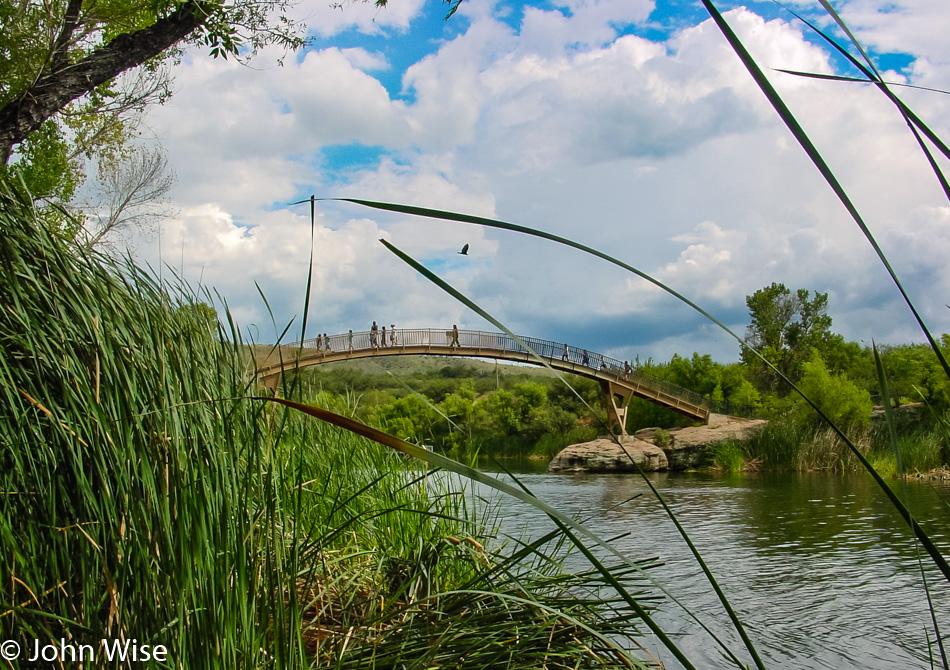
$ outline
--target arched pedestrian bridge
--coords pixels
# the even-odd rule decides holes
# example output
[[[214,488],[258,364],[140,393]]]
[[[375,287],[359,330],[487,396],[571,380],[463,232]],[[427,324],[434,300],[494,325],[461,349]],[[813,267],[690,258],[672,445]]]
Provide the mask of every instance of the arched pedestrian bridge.
[[[467,330],[458,330],[456,342],[451,329],[398,329],[394,335],[387,329],[384,342],[381,331],[375,336],[370,330],[311,339],[280,347],[285,357],[281,362],[264,362],[257,370],[257,375],[267,387],[276,392],[282,372],[320,364],[377,356],[410,355],[429,355],[491,358],[540,365],[537,359],[516,340],[502,333]],[[597,380],[602,388],[611,429],[623,434],[628,403],[632,397],[642,398],[706,423],[710,416],[709,398],[626,366],[624,362],[563,343],[528,337],[520,338],[544,359],[552,368]]]

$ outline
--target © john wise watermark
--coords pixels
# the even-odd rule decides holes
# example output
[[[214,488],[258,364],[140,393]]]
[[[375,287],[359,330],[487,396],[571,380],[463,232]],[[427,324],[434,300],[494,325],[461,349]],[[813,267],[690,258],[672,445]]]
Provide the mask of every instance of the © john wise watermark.
[[[0,658],[10,662],[18,660],[34,663],[41,662],[59,663],[68,662],[92,662],[98,659],[110,662],[115,661],[129,663],[156,661],[163,662],[168,660],[168,650],[163,644],[153,645],[139,643],[136,639],[120,640],[101,639],[97,644],[79,644],[62,638],[58,641],[29,640],[24,645],[14,640],[6,640],[0,643]]]

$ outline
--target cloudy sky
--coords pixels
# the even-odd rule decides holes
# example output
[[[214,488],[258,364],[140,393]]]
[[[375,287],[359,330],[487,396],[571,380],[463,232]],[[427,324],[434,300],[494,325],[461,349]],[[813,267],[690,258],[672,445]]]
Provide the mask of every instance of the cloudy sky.
[[[513,0],[466,0],[449,21],[439,1],[392,0],[385,10],[359,3],[333,7],[328,0],[302,0],[294,10],[313,35],[312,46],[277,63],[280,53],[263,52],[247,66],[190,51],[175,71],[174,98],[150,113],[149,126],[166,150],[178,180],[171,197],[178,212],[152,239],[134,240],[137,258],[218,290],[249,337],[271,343],[277,333],[257,287],[264,292],[279,330],[295,318],[291,339],[298,337],[311,249],[309,206],[289,204],[307,197],[350,197],[453,210],[543,229],[610,253],[683,293],[741,333],[748,320],[744,297],[773,281],[829,293],[834,329],[852,340],[894,343],[921,340],[906,306],[858,229],[753,82],[699,2],[681,0],[569,0],[523,3]],[[738,360],[738,346],[732,339],[642,279],[579,252],[504,231],[388,214],[346,203],[317,203],[309,334],[367,330],[372,320],[401,327],[491,328],[380,245],[382,237],[420,261],[519,333],[574,344],[624,359],[710,353],[721,361]],[[775,70],[854,74],[787,11],[769,1],[719,7],[805,127],[853,199],[935,333],[950,331],[950,207],[906,125],[882,95],[867,85],[799,78]],[[950,90],[950,13],[944,0],[852,0],[835,4],[889,81]],[[897,92],[937,133],[950,138],[950,96],[902,87]],[[815,1],[785,5],[832,29]],[[468,257],[455,253],[468,242]]]

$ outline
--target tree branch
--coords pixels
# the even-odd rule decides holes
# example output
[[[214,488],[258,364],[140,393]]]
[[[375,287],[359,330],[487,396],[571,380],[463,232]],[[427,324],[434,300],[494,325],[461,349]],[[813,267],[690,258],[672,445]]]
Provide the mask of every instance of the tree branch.
[[[42,125],[45,121],[71,102],[129,69],[135,67],[160,54],[184,39],[201,26],[207,16],[200,6],[198,0],[188,0],[172,13],[149,27],[133,33],[121,34],[105,45],[93,51],[76,63],[54,67],[53,63],[59,60],[55,54],[50,66],[29,88],[0,108],[0,164],[4,164],[9,160],[13,147]],[[61,39],[71,21],[67,15]]]
[[[53,47],[50,62],[50,70],[55,71],[63,67],[68,64],[69,46],[71,42],[73,34],[78,26],[83,0],[70,0],[65,13],[62,29]]]

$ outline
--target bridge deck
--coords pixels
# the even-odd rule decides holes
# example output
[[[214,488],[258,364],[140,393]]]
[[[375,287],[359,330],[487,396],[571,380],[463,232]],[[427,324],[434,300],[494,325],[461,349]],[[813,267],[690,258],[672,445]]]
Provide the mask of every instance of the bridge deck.
[[[282,372],[308,366],[367,357],[402,355],[431,355],[492,358],[540,365],[536,357],[515,340],[504,333],[464,330],[459,330],[457,344],[452,341],[453,331],[444,329],[406,329],[396,331],[395,338],[388,329],[383,343],[381,330],[374,341],[371,331],[333,335],[326,338],[315,338],[284,346],[282,350],[291,349],[294,353],[290,360],[261,364],[256,373],[268,386],[275,388]],[[635,369],[625,373],[625,362],[562,343],[522,336],[522,341],[544,359],[552,368],[598,380],[602,383],[669,408],[702,421],[707,421],[710,413],[708,398]]]

